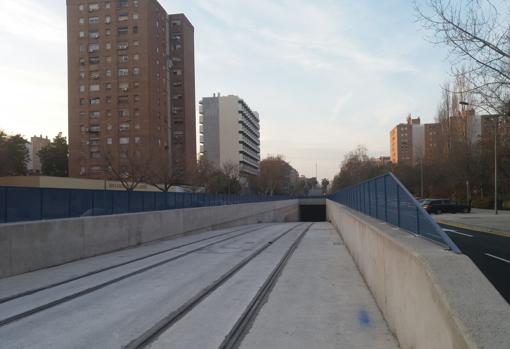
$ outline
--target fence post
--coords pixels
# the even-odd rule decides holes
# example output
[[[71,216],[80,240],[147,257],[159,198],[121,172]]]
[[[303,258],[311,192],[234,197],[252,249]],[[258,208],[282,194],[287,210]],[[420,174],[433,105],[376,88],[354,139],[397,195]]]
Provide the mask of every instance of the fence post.
[[[40,210],[39,214],[40,216],[40,220],[43,220],[43,198],[44,190],[41,188],[39,188],[40,194]]]
[[[385,217],[385,221],[388,222],[388,210],[387,193],[387,185],[386,180],[387,176],[385,176],[383,177],[384,181],[384,197]]]
[[[372,201],[371,194],[371,182],[367,182],[368,190],[368,213],[371,217],[372,216],[371,205],[371,199]]]
[[[419,212],[420,214],[419,207],[416,207],[416,213],[417,223],[416,221],[417,225],[417,234],[420,235],[421,235],[420,226],[420,219]]]
[[[68,196],[67,194],[68,208],[68,212],[67,217],[70,218],[71,216],[71,189],[67,189],[67,192]]]
[[[378,218],[378,192],[377,179],[374,180],[375,192],[375,217]]]
[[[401,224],[400,207],[400,197],[399,186],[397,182],[396,186],[397,198],[397,224],[400,228]]]

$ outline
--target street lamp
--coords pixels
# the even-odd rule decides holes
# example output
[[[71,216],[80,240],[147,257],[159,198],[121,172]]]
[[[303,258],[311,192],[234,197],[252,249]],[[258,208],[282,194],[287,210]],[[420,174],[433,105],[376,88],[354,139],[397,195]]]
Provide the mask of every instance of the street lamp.
[[[498,215],[498,172],[497,168],[498,164],[497,151],[497,136],[499,120],[499,115],[495,116],[495,120],[494,125],[495,123],[494,132],[494,198],[495,202],[494,203],[494,211],[495,215]]]

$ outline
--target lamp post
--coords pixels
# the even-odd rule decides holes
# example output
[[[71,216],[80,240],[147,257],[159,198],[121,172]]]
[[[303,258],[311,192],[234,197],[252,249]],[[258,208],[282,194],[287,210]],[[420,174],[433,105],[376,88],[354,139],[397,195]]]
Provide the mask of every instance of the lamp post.
[[[499,120],[499,115],[495,117],[494,138],[494,211],[495,215],[498,215],[498,172],[497,168],[498,164],[497,151],[497,136]]]

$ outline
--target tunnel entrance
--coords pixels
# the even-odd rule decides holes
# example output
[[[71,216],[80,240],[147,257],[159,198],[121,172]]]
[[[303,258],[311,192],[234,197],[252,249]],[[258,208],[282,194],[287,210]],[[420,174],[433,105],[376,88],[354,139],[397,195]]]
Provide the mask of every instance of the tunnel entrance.
[[[315,202],[311,203],[305,202],[301,202],[299,208],[299,216],[301,222],[319,222],[326,221],[326,206],[323,199],[321,202]]]

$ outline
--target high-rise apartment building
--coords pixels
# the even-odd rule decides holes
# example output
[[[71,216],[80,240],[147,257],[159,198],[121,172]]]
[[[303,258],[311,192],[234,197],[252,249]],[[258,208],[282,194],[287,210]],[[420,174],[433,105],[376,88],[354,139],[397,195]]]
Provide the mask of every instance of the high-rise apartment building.
[[[390,154],[391,162],[393,163],[412,162],[413,146],[413,125],[420,124],[420,118],[414,119],[410,116],[409,116],[406,124],[400,124],[393,128],[390,133]]]
[[[38,152],[43,148],[49,145],[51,141],[46,137],[41,136],[43,135],[37,136],[34,135],[30,140],[30,143],[26,144],[28,150],[29,156],[29,160],[27,164],[27,168],[29,172],[37,174],[41,172],[42,166]]]
[[[217,167],[227,164],[238,164],[240,173],[244,177],[259,175],[260,151],[260,137],[259,116],[257,112],[252,110],[242,99],[236,96],[220,96],[219,94],[212,97],[203,98],[200,104],[200,153]]]
[[[172,64],[172,70],[170,80],[171,84],[170,88],[171,94],[170,106],[171,114],[171,147],[172,167],[177,178],[184,183],[190,183],[196,164],[196,123],[195,90],[194,45],[194,27],[184,14],[174,14],[169,16],[170,57]]]
[[[69,169],[71,177],[105,178],[113,167],[120,173],[128,171],[135,166],[143,170],[172,171],[172,152],[171,83],[174,73],[171,55],[169,15],[156,0],[67,0],[68,34],[69,114],[69,140],[70,152]],[[193,100],[185,104],[194,103],[194,92],[180,97]],[[191,157],[196,160],[196,153]]]

